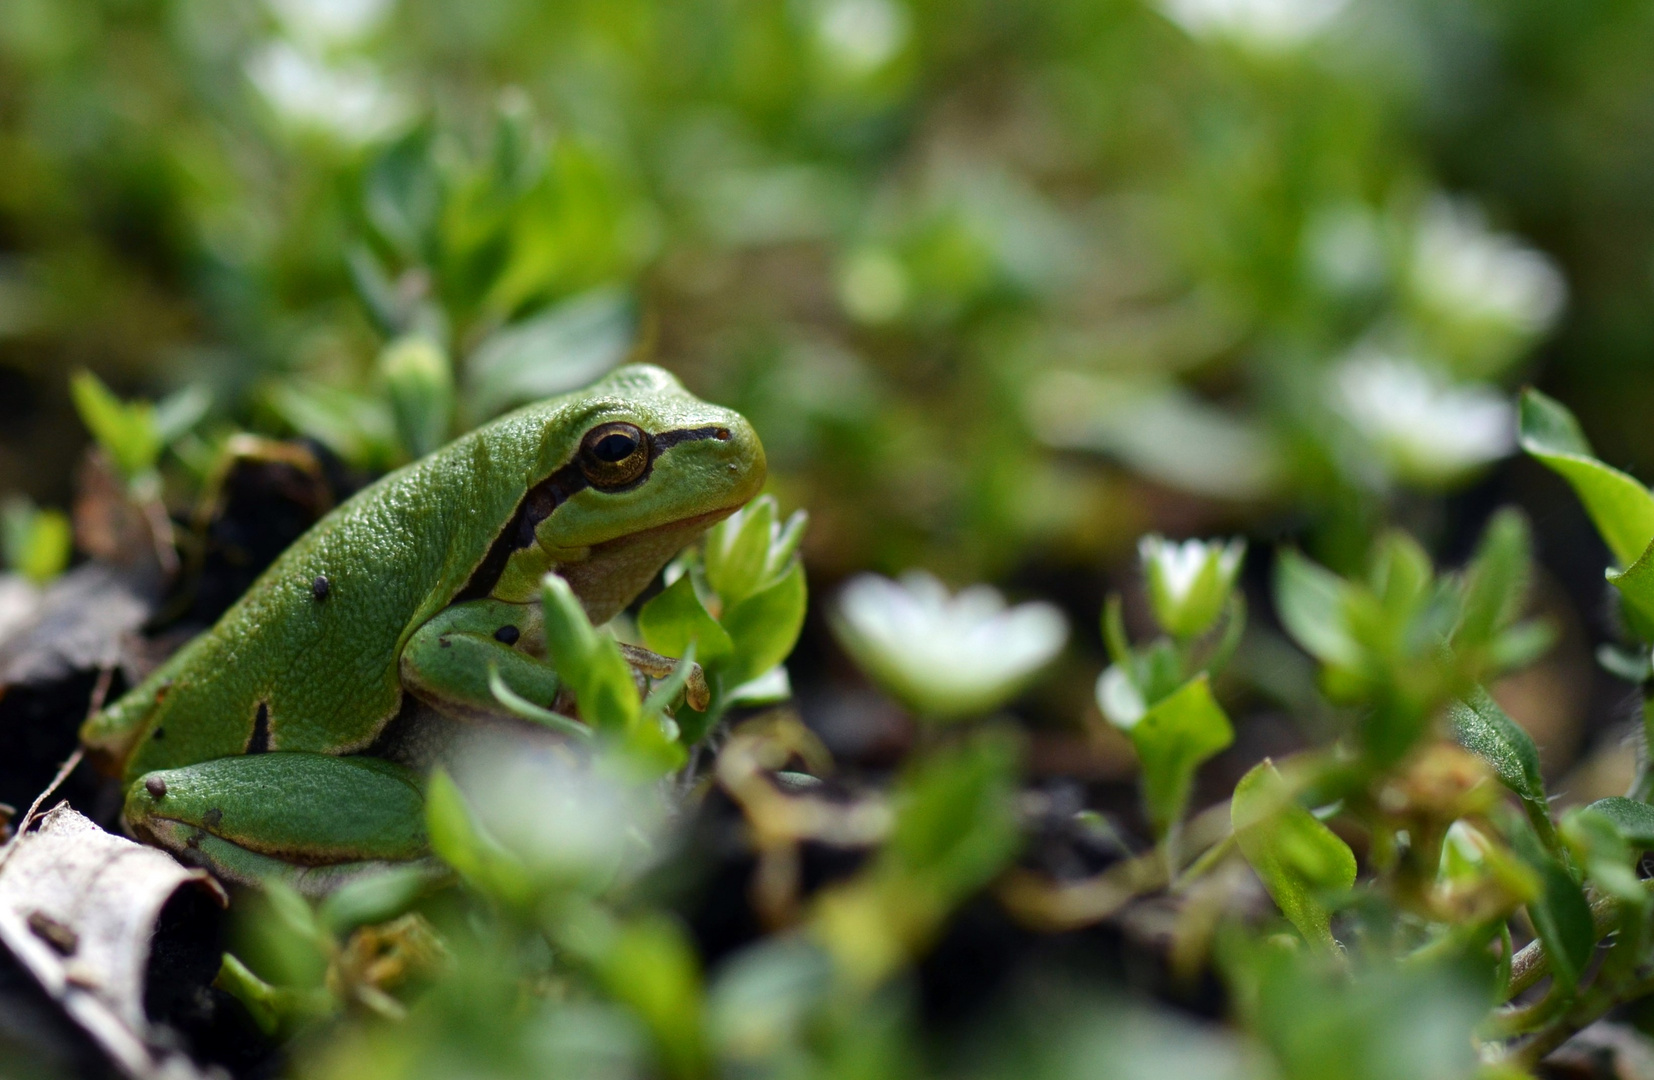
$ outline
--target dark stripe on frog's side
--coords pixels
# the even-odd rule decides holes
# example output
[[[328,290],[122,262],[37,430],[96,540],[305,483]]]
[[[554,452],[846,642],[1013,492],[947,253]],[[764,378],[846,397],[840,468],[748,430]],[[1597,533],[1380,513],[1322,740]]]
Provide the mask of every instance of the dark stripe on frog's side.
[[[267,753],[270,749],[270,730],[268,702],[262,701],[258,705],[253,729],[245,748],[245,754],[250,755]]]
[[[536,530],[563,502],[590,485],[577,461],[569,461],[528,491],[510,520],[500,532],[465,586],[453,598],[454,604],[487,597],[497,585],[513,554],[534,544]],[[716,425],[695,428],[671,430],[651,435],[649,462],[637,479],[623,486],[608,490],[616,493],[635,489],[649,479],[655,461],[661,453],[680,443],[710,438],[728,439],[729,431]]]

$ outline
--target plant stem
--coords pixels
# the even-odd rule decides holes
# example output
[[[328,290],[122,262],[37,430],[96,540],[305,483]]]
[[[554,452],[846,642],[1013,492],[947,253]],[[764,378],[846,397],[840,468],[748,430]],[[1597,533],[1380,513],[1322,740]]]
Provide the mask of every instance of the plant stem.
[[[1549,973],[1549,959],[1540,940],[1535,940],[1514,955],[1511,962],[1511,970],[1505,1000],[1510,1000],[1528,989]],[[1595,939],[1599,940],[1617,925],[1618,908],[1611,898],[1598,896],[1591,899],[1590,904]],[[1654,893],[1654,878],[1644,883],[1644,888]]]

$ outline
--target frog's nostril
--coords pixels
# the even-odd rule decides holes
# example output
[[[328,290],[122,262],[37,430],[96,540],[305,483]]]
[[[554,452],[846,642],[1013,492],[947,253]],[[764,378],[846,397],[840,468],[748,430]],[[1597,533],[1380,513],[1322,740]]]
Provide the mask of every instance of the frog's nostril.
[[[731,436],[729,429],[725,428],[719,428],[714,432],[714,437],[720,441],[728,441]]]

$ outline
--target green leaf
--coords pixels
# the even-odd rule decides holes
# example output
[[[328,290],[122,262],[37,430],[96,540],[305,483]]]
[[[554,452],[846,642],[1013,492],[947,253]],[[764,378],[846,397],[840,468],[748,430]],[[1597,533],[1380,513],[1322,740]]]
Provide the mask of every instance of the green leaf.
[[[747,682],[781,663],[792,651],[802,629],[807,601],[805,576],[802,564],[797,561],[783,577],[742,601],[724,615],[722,622],[734,646],[733,655],[722,664],[721,673],[730,685]]]
[[[1646,639],[1654,636],[1654,541],[1623,571],[1607,570],[1605,577],[1618,590],[1627,609],[1627,614],[1638,634]]]
[[[1498,631],[1519,616],[1529,588],[1531,565],[1531,538],[1526,520],[1519,511],[1507,507],[1496,514],[1485,531],[1477,552],[1468,569],[1459,620],[1453,636],[1456,646],[1475,646],[1492,641]]]
[[[523,906],[532,901],[533,891],[528,873],[521,863],[478,827],[458,786],[443,768],[437,767],[431,774],[426,787],[426,822],[432,850],[461,876],[495,898],[517,906]]]
[[[888,844],[878,858],[881,870],[925,889],[946,909],[990,881],[1016,853],[1020,840],[1015,809],[1015,782],[1021,754],[1019,744],[1005,732],[988,730],[963,743],[922,757],[907,767],[896,786],[897,817]]]
[[[94,373],[83,369],[71,376],[71,393],[78,412],[94,438],[126,479],[130,481],[153,469],[160,455],[163,445],[155,426],[152,406],[145,402],[122,403]]]
[[[1506,786],[1526,801],[1544,807],[1546,800],[1537,749],[1531,737],[1506,714],[1483,688],[1477,687],[1465,700],[1452,702],[1448,708],[1447,718],[1452,739],[1487,762]]]
[[[1231,818],[1238,846],[1281,911],[1309,942],[1335,948],[1330,925],[1331,915],[1323,897],[1352,888],[1357,871],[1355,856],[1347,844],[1294,800],[1291,791],[1270,760],[1266,759],[1239,780],[1231,800]]]
[[[413,865],[392,866],[383,871],[351,880],[325,899],[317,911],[322,922],[333,934],[344,934],[359,926],[386,921],[407,911],[420,896],[431,889],[437,877],[428,867]]]
[[[1523,449],[1563,476],[1573,488],[1620,566],[1630,566],[1654,539],[1654,494],[1632,477],[1595,459],[1572,414],[1561,404],[1531,388],[1522,394],[1520,416],[1520,439]]]
[[[599,289],[565,300],[524,320],[496,331],[478,345],[465,365],[466,415],[474,423],[520,403],[559,394],[587,385],[623,361],[633,344],[636,318],[633,304],[628,294],[612,289]]]
[[[59,510],[38,508],[25,496],[13,496],[0,505],[0,544],[7,566],[36,584],[43,584],[57,577],[67,565],[72,552],[72,528],[69,518]]]
[[[1207,676],[1203,673],[1154,705],[1138,721],[1125,727],[1142,763],[1144,797],[1150,819],[1159,835],[1163,835],[1184,813],[1196,770],[1201,764],[1233,742],[1233,730],[1226,714],[1211,694]]]
[[[652,913],[636,918],[624,925],[597,961],[598,974],[609,993],[632,1008],[654,1036],[669,1076],[687,1077],[705,1074],[705,1057],[702,980],[698,955],[679,925],[662,914]]]
[[[1284,627],[1299,645],[1322,662],[1348,667],[1357,666],[1361,659],[1361,649],[1349,631],[1346,606],[1349,587],[1342,579],[1294,551],[1286,550],[1278,558],[1274,589],[1277,611]]]
[[[543,578],[542,599],[548,655],[560,679],[568,685],[580,708],[581,718],[598,730],[629,731],[638,724],[641,714],[641,704],[631,670],[611,638],[598,632],[590,622],[581,603],[565,580],[552,573]]]
[[[1598,800],[1589,805],[1586,809],[1600,814],[1612,823],[1619,834],[1626,842],[1641,850],[1654,850],[1654,806],[1624,797],[1614,796]]]
[[[206,388],[198,384],[192,384],[179,390],[156,403],[153,409],[153,425],[157,436],[163,446],[170,444],[185,434],[204,417],[212,402],[212,395]]]
[[[650,649],[665,656],[682,657],[692,643],[703,666],[710,669],[734,650],[734,644],[727,630],[708,613],[694,587],[691,574],[686,572],[664,590],[646,603],[638,613],[638,628]]]
[[[733,607],[764,585],[772,534],[775,530],[776,502],[772,495],[758,498],[710,530],[704,543],[703,565],[707,583],[721,596],[726,606]]]
[[[1554,859],[1545,859],[1539,865],[1544,891],[1540,901],[1527,905],[1531,920],[1550,958],[1553,977],[1569,989],[1576,986],[1595,949],[1595,932],[1592,914],[1583,892],[1564,867]]]
[[[455,406],[455,395],[451,363],[445,351],[423,334],[414,334],[392,341],[381,353],[377,363],[379,375],[384,382],[399,438],[407,457],[417,459],[430,453],[448,442]]]
[[[1594,458],[1594,452],[1577,420],[1564,405],[1530,386],[1522,392],[1520,399],[1519,433],[1524,449],[1531,453],[1563,454],[1589,458]]]
[[[589,742],[594,734],[591,728],[573,719],[540,706],[512,690],[500,674],[497,665],[490,663],[488,673],[488,681],[491,693],[497,702],[510,714],[533,723],[539,724],[583,742]]]
[[[1535,831],[1513,815],[1505,817],[1504,831],[1515,853],[1540,876],[1541,886],[1540,898],[1527,904],[1529,916],[1550,960],[1552,975],[1560,986],[1571,992],[1591,958],[1595,947],[1595,929],[1590,909],[1580,887],[1563,863],[1544,846]]]

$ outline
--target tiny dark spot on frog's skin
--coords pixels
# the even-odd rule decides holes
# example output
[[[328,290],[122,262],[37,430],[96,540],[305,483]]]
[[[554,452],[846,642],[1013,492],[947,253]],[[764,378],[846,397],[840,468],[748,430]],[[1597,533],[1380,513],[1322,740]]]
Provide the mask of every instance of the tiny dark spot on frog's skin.
[[[330,594],[331,588],[329,580],[326,576],[318,575],[312,583],[311,592],[316,601],[326,600]]]
[[[520,632],[516,626],[510,625],[505,625],[496,630],[493,636],[498,641],[508,646],[514,645],[520,639]]]
[[[185,844],[187,848],[194,850],[199,848],[201,840],[206,834],[198,829],[186,839]]]
[[[451,648],[451,643],[447,637],[439,637],[439,646],[443,648]]]
[[[221,822],[223,817],[223,812],[221,808],[213,807],[208,810],[203,814],[202,821],[203,825],[209,829],[216,829]]]
[[[155,693],[154,700],[156,704],[160,704],[166,697],[172,688],[174,683],[170,678],[162,682],[157,688]]]
[[[144,780],[144,788],[152,798],[158,801],[167,796],[168,788],[165,780],[157,776],[150,776]]]
[[[152,740],[159,741],[164,739],[165,733],[164,727],[157,727],[152,734]]]

